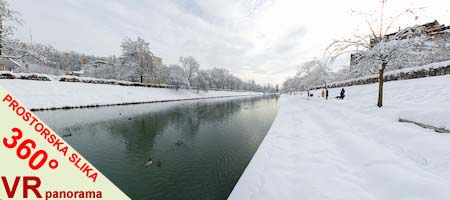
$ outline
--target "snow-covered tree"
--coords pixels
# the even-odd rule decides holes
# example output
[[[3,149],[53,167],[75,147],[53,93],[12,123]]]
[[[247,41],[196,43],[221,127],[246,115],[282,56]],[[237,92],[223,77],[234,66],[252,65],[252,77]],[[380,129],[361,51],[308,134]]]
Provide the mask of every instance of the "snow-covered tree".
[[[17,17],[19,13],[10,9],[9,6],[8,2],[5,1],[7,0],[0,0],[0,57],[4,57],[3,48],[4,50],[5,43],[11,35],[15,27],[13,26],[16,24],[21,24],[22,20],[21,19]]]
[[[207,70],[199,70],[198,74],[197,75],[194,79],[194,83],[197,88],[197,91],[202,90],[207,91],[210,83],[211,78],[210,75]]]
[[[121,43],[122,53],[120,57],[113,56],[103,57],[87,55],[73,51],[60,51],[49,45],[27,43],[10,37],[13,29],[12,24],[22,22],[16,17],[17,13],[9,9],[7,2],[4,0],[0,0],[0,56],[13,58],[23,63],[26,68],[25,72],[35,72],[58,75],[71,71],[84,70],[84,76],[99,78],[134,81],[139,80],[143,82],[144,76],[150,83],[169,84],[174,84],[176,88],[193,86],[206,91],[210,88],[237,90],[245,89],[256,91],[267,91],[271,88],[261,86],[252,81],[245,82],[232,74],[226,69],[220,68],[216,68],[209,70],[201,70],[200,65],[192,56],[184,57],[180,57],[181,66],[172,64],[169,68],[161,64],[149,49],[149,43],[139,37],[135,40],[126,37]]]
[[[170,68],[166,66],[163,65],[158,68],[157,77],[157,82],[160,84],[168,84],[170,80]]]
[[[227,78],[229,75],[229,74],[228,70],[221,68],[215,68],[210,71],[213,85],[217,88],[225,89],[226,85]]]
[[[189,88],[192,83],[193,78],[197,75],[197,73],[199,70],[200,66],[198,62],[191,56],[187,56],[189,57],[180,57],[179,62],[180,62],[182,67],[183,67],[187,77],[187,79],[189,83]]]
[[[184,69],[178,65],[170,65],[169,70],[169,76],[171,84],[175,85],[176,90],[180,89],[179,88],[184,86],[189,87],[189,81],[188,81],[186,73]]]
[[[285,81],[283,85],[283,90],[288,91],[307,90],[314,86],[321,86],[325,87],[327,82],[332,81],[332,73],[328,67],[328,58],[322,58],[320,59],[314,59],[306,62],[301,65],[298,71],[295,76]]]
[[[149,43],[142,39],[143,38],[138,37],[136,41],[129,38],[125,38],[121,44],[122,52],[121,61],[122,59],[122,65],[128,68],[127,70],[122,72],[128,72],[127,76],[132,80],[139,79],[140,82],[143,82],[144,75],[149,72],[152,65],[152,59],[153,55],[149,48]]]
[[[328,48],[328,52],[332,56],[338,56],[347,53],[355,53],[356,50],[362,50],[353,55],[354,57],[353,62],[357,63],[358,68],[363,68],[374,73],[378,73],[379,79],[378,101],[377,106],[382,108],[383,102],[383,93],[384,73],[389,66],[396,60],[401,59],[407,54],[417,51],[420,44],[426,40],[423,30],[419,27],[410,27],[391,34],[387,32],[391,31],[392,25],[400,16],[407,14],[412,14],[417,20],[417,17],[413,9],[408,9],[398,15],[389,21],[385,20],[384,12],[386,1],[382,0],[381,3],[380,17],[371,22],[367,21],[369,32],[367,35],[357,35],[352,38],[334,41]]]

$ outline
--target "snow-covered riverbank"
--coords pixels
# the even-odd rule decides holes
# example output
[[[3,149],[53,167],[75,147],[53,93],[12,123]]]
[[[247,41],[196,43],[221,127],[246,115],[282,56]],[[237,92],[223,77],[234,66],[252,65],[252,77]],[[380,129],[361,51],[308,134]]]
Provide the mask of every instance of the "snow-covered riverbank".
[[[8,90],[30,109],[43,109],[52,108],[75,107],[94,105],[110,105],[132,103],[167,101],[191,99],[211,98],[237,96],[254,95],[261,95],[261,93],[249,92],[217,91],[212,91],[205,92],[201,91],[198,93],[194,90],[180,90],[160,88],[153,88],[98,84],[79,83],[52,81],[11,80],[1,79],[0,85]]]
[[[357,86],[346,88],[347,98],[342,101],[332,98],[327,101],[318,97],[320,91],[314,91],[314,97],[284,95],[281,99],[280,109],[273,125],[231,194],[229,199],[340,199],[344,200],[375,199],[423,199],[446,200],[450,199],[450,144],[450,134],[439,133],[411,124],[398,122],[399,117],[446,128],[450,128],[450,75],[385,83],[385,106],[381,109],[376,107],[377,84]],[[340,88],[330,90],[331,97],[337,96]]]

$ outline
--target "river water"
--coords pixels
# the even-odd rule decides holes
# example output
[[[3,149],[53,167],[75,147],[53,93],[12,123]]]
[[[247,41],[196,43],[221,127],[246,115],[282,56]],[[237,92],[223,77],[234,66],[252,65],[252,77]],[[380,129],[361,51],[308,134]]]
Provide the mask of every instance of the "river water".
[[[37,112],[38,116],[43,120],[60,135],[65,135],[65,140],[76,149],[98,169],[131,198],[139,200],[162,199],[166,200],[175,199],[193,199],[197,200],[208,199],[226,199],[246,167],[271,126],[278,109],[278,96],[265,96],[263,97],[245,97],[162,103],[87,109],[68,110]],[[145,167],[145,163],[151,157],[154,163],[149,167]]]

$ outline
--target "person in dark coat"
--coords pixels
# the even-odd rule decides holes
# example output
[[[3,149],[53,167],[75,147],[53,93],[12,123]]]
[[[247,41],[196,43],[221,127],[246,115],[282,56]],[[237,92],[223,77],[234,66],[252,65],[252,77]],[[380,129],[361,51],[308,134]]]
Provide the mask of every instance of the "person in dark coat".
[[[345,95],[345,90],[346,89],[342,88],[340,94],[341,99],[344,99]]]
[[[325,97],[327,101],[329,94],[329,90],[328,92],[327,88],[325,88]]]

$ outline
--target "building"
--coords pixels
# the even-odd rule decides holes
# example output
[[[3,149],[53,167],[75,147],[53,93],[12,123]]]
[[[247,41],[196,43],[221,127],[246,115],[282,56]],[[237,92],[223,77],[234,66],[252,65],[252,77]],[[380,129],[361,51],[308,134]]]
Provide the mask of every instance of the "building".
[[[444,24],[440,24],[436,19],[435,21],[428,23],[411,27],[406,28],[393,33],[388,34],[384,36],[384,41],[389,41],[394,39],[398,37],[399,32],[401,36],[400,39],[405,39],[413,37],[421,36],[425,35],[429,37],[438,37],[448,35],[449,32],[446,30],[450,30],[450,26],[445,26]],[[378,41],[374,39],[376,38],[371,38],[370,41],[370,46],[372,47],[376,45]],[[414,33],[416,34],[405,34],[408,32]]]
[[[109,65],[106,61],[102,60],[96,60],[92,62],[92,66],[97,67],[104,66],[105,65]]]
[[[17,62],[12,59],[8,58],[0,58],[0,71],[19,71],[24,68]]]
[[[162,60],[162,58],[155,56],[152,53],[150,56],[149,62],[150,60],[149,64],[145,65],[144,74],[144,78],[143,76],[142,82],[147,83],[155,83],[159,81],[157,79],[156,81],[157,74],[156,76],[157,71],[161,69],[163,65]]]
[[[67,71],[65,75],[71,76],[75,76],[79,77],[83,75],[84,73],[84,71],[82,70],[78,70],[80,71]]]
[[[425,35],[429,37],[431,41],[437,41],[441,40],[450,39],[450,27],[439,23],[436,19],[435,21],[428,23],[411,27],[406,28],[401,30],[400,29],[396,32],[388,34],[383,36],[383,41],[397,40],[401,40],[414,37],[423,36]],[[350,67],[356,65],[361,58],[361,54],[357,52],[350,55]],[[374,47],[380,40],[376,38],[370,38],[370,48]],[[406,34],[411,33],[413,34]]]
[[[158,57],[152,55],[151,62],[152,62],[152,66],[158,68],[161,66],[162,66],[162,58]]]

